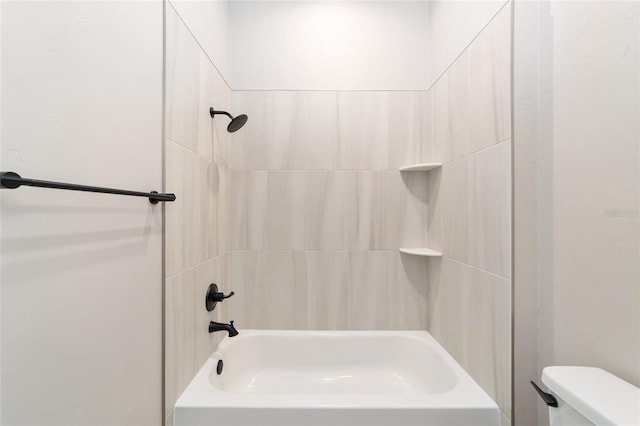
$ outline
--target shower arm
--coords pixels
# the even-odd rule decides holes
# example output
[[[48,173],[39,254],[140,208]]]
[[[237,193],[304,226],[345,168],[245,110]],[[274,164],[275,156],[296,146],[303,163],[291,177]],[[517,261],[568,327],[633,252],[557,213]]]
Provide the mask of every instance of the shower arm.
[[[210,108],[210,114],[212,118],[216,115],[219,114],[223,114],[227,116],[231,119],[235,118],[229,113],[225,111],[216,111],[212,108]]]

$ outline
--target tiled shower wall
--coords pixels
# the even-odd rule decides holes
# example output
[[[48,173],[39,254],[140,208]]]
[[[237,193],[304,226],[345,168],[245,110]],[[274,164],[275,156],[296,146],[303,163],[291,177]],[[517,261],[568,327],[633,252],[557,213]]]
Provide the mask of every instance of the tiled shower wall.
[[[167,187],[179,194],[182,202],[167,206],[166,379],[166,414],[170,417],[172,405],[217,342],[205,330],[208,319],[235,320],[239,328],[298,329],[428,329],[499,404],[507,419],[510,414],[510,11],[505,7],[428,91],[231,91],[170,4],[167,9],[166,146]],[[210,105],[249,115],[249,123],[233,136],[225,133],[226,119],[212,121],[207,114]],[[205,287],[213,281],[237,294],[209,316],[203,309]],[[432,247],[445,253],[441,260],[398,254],[399,247]],[[410,163],[443,161],[442,169],[426,173],[399,173],[398,168]]]
[[[426,263],[424,259],[398,254],[398,247],[424,247],[427,243],[427,181],[422,173],[399,173],[398,167],[425,159],[430,122],[424,113],[427,92],[363,91],[233,91],[233,110],[250,115],[249,123],[230,147],[232,176],[232,197],[231,267],[232,287],[237,294],[233,304],[233,316],[241,327],[276,329],[425,329],[427,324],[426,281]]]
[[[508,3],[428,91],[233,91],[233,111],[248,114],[251,120],[229,147],[232,180],[231,281],[237,295],[233,303],[233,317],[242,328],[355,329],[428,329],[498,403],[507,424],[510,417],[510,352],[511,226],[510,11]],[[428,259],[398,254],[399,247],[429,247],[443,251],[443,258]],[[427,173],[399,173],[398,167],[418,162],[443,162],[443,168]]]
[[[204,302],[207,286],[214,281],[226,294],[229,290],[229,191],[228,148],[230,136],[226,131],[227,119],[212,120],[209,114],[209,106],[229,110],[231,102],[231,90],[171,3],[166,2],[165,124],[165,187],[177,195],[176,203],[166,203],[165,282],[165,416],[166,424],[172,424],[172,412],[175,401],[213,350],[222,337],[222,333],[209,334],[207,328],[209,320],[228,321],[228,302],[219,304],[214,312],[207,313]]]
[[[510,7],[508,3],[430,89],[433,102],[433,144],[444,167],[429,175],[429,215],[428,234],[430,246],[443,252],[444,258],[428,260],[429,287],[428,294],[428,330],[499,405],[506,420],[511,417],[511,132],[510,46],[511,22]]]

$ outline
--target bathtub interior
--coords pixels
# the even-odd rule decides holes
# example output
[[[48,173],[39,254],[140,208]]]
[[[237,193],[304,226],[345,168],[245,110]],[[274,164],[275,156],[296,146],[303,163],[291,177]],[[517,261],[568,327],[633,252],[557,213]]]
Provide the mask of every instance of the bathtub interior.
[[[237,393],[287,394],[431,394],[448,392],[455,387],[458,379],[452,368],[435,349],[424,341],[404,335],[360,333],[353,334],[323,333],[293,335],[273,333],[269,335],[247,335],[225,341],[213,356],[217,360],[223,360],[222,374],[212,371],[209,378],[212,385],[225,392]]]

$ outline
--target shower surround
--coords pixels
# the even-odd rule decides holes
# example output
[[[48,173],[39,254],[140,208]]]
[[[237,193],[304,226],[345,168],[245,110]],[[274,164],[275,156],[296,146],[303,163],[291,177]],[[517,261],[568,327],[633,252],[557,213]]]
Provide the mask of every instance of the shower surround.
[[[499,405],[506,425],[510,416],[510,242],[511,230],[510,167],[510,4],[504,5],[445,71],[441,69],[429,90],[232,90],[218,71],[231,68],[209,51],[196,22],[168,8],[167,21],[180,28],[167,42],[167,101],[177,104],[166,113],[188,133],[183,144],[167,140],[167,182],[180,182],[189,202],[187,211],[167,217],[167,228],[175,229],[173,244],[167,239],[167,264],[181,258],[167,282],[167,363],[166,421],[170,422],[173,404],[220,339],[205,332],[208,320],[235,321],[241,334],[243,329],[428,330]],[[231,136],[224,131],[225,123],[207,118],[209,106],[249,116],[248,124]],[[204,292],[211,281],[236,294],[210,315],[204,311]],[[399,247],[428,247],[443,252],[443,258],[428,258],[398,253]],[[422,162],[442,162],[442,168],[428,172],[399,172],[399,167]],[[183,155],[181,170],[170,165]],[[168,73],[173,63],[177,72]]]
[[[427,91],[273,91],[232,91],[232,110],[249,114],[250,124],[235,136],[229,148],[231,175],[231,287],[238,293],[232,305],[234,319],[245,328],[274,329],[401,329],[428,330],[499,404],[506,423],[510,415],[511,182],[510,7],[507,3]],[[399,247],[428,247],[443,252],[443,258],[427,258],[398,253]],[[403,165],[440,161],[444,166],[429,172],[398,172]]]

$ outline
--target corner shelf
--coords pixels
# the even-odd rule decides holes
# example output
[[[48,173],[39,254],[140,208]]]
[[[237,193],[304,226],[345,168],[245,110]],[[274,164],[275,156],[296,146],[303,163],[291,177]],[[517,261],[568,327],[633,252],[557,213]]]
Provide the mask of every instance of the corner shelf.
[[[401,172],[428,171],[438,168],[442,166],[442,163],[416,163],[418,164],[414,164],[402,167],[398,170]]]
[[[418,163],[404,166],[399,169],[400,172],[425,172],[433,170],[441,167],[443,163]],[[399,252],[405,254],[417,256],[428,257],[442,257],[442,253],[432,249],[426,248],[399,248]]]
[[[426,248],[401,248],[398,250],[402,253],[412,255],[428,257],[442,257],[442,253],[439,252],[432,249]]]

